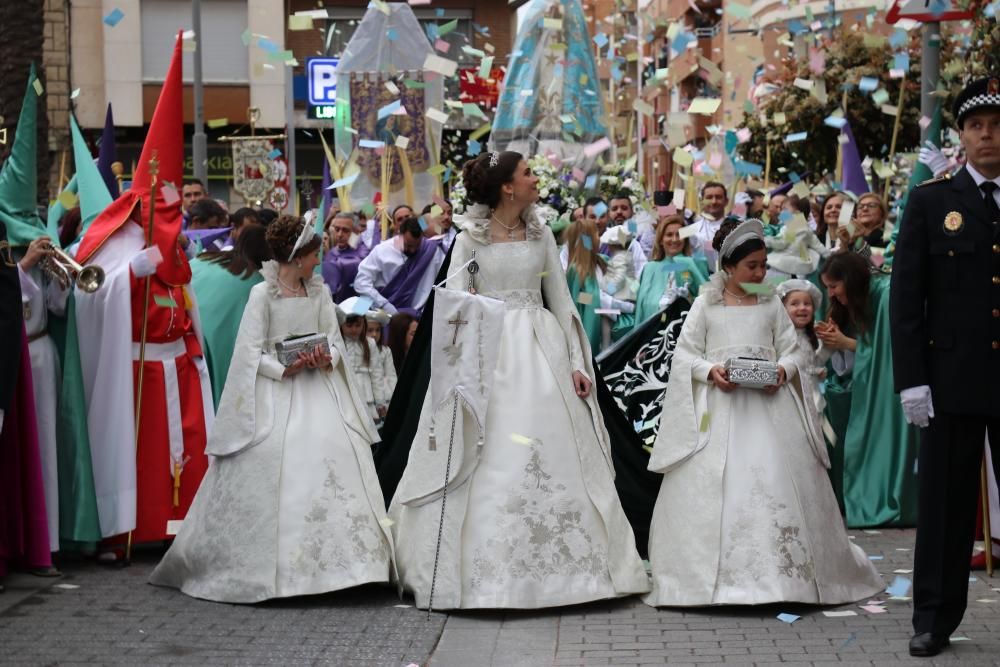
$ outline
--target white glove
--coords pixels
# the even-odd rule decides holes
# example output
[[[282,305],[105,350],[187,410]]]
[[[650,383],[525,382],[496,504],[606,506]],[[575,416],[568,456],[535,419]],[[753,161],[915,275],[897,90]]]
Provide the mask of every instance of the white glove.
[[[660,299],[658,304],[661,309],[669,306],[678,298],[678,290],[673,286],[666,288]]]
[[[612,299],[613,308],[619,311],[624,314],[629,314],[634,313],[635,309],[635,304],[630,302],[616,299]]]
[[[135,276],[139,278],[145,277],[151,275],[156,272],[156,268],[163,260],[162,255],[158,247],[154,245],[141,251],[134,255],[130,261],[130,266]]]
[[[935,146],[931,141],[927,140],[924,145],[919,151],[918,161],[928,167],[933,173],[935,177],[948,170],[950,165],[948,158],[942,153],[941,149]]]
[[[769,237],[765,237],[764,240],[766,248],[771,251],[782,251],[788,248],[790,244],[781,234],[781,236]]]
[[[930,419],[935,417],[930,387],[925,385],[905,389],[900,392],[901,405],[907,422],[922,428],[927,427]]]
[[[677,288],[677,297],[689,298],[690,294],[689,289],[689,285],[686,283]]]
[[[398,313],[397,308],[392,304],[386,301],[380,308],[390,315],[394,315]]]

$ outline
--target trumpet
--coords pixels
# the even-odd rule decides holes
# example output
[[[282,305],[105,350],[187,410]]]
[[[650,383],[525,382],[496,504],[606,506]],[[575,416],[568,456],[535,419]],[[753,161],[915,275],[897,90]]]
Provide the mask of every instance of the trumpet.
[[[72,257],[62,250],[50,244],[46,249],[48,254],[39,263],[40,268],[52,277],[63,289],[67,289],[74,283],[85,293],[94,293],[101,287],[105,279],[105,271],[100,267],[95,265],[83,266],[76,262]]]

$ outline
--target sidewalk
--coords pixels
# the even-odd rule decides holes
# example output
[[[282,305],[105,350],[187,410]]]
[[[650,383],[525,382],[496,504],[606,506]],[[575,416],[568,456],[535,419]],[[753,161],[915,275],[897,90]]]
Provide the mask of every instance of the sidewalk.
[[[0,595],[0,660],[1,664],[262,665],[363,665],[400,667],[413,663],[435,667],[495,667],[565,665],[715,664],[802,665],[837,663],[872,665],[1000,664],[1000,577],[990,581],[980,572],[970,584],[969,609],[952,648],[936,659],[917,661],[908,656],[911,602],[882,596],[884,613],[872,613],[851,604],[832,609],[795,605],[687,610],[655,610],[632,598],[536,612],[468,612],[430,615],[412,607],[412,599],[399,600],[391,587],[369,586],[340,593],[244,606],[205,602],[145,583],[160,552],[140,552],[128,569],[108,569],[86,561],[63,562],[64,577],[55,580],[21,576],[7,578],[8,591]],[[851,532],[871,556],[889,584],[911,567],[913,531]],[[776,618],[780,612],[802,617],[789,624]],[[852,610],[856,615],[829,617],[823,612]]]

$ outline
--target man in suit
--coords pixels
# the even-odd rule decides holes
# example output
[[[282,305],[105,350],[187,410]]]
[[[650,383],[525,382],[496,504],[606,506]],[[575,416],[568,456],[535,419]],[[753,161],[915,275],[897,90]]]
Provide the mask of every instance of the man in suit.
[[[891,287],[890,308],[895,385],[908,421],[924,429],[919,461],[919,510],[914,561],[914,632],[909,647],[911,656],[933,656],[949,645],[949,638],[961,622],[967,604],[969,563],[974,537],[980,466],[987,432],[992,442],[1000,441],[1000,195],[1000,76],[972,81],[956,98],[954,114],[968,162],[954,177],[942,176],[921,184],[910,195],[897,242]],[[995,471],[1000,475],[1000,446],[991,460]]]

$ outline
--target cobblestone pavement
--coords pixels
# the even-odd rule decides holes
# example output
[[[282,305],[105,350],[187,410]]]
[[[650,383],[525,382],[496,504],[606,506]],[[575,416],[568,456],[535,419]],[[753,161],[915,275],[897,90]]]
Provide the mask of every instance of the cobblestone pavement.
[[[405,666],[411,663],[433,667],[499,667],[565,665],[731,664],[792,666],[843,663],[858,665],[1000,664],[1000,574],[992,580],[977,572],[970,584],[969,609],[950,649],[935,659],[918,661],[908,657],[911,601],[879,595],[884,612],[872,613],[852,604],[830,609],[799,605],[681,610],[653,609],[632,598],[536,612],[429,614],[412,608],[412,599],[399,600],[390,587],[370,586],[340,593],[247,606],[203,602],[144,583],[159,554],[143,552],[129,569],[107,569],[82,560],[63,563],[64,578],[51,581],[24,576],[8,578],[8,591],[0,596],[0,664],[296,664]],[[852,531],[853,537],[872,557],[890,585],[896,577],[911,578],[913,531]],[[780,612],[801,617],[790,624],[776,618]],[[824,612],[853,611],[856,615],[827,616]]]

